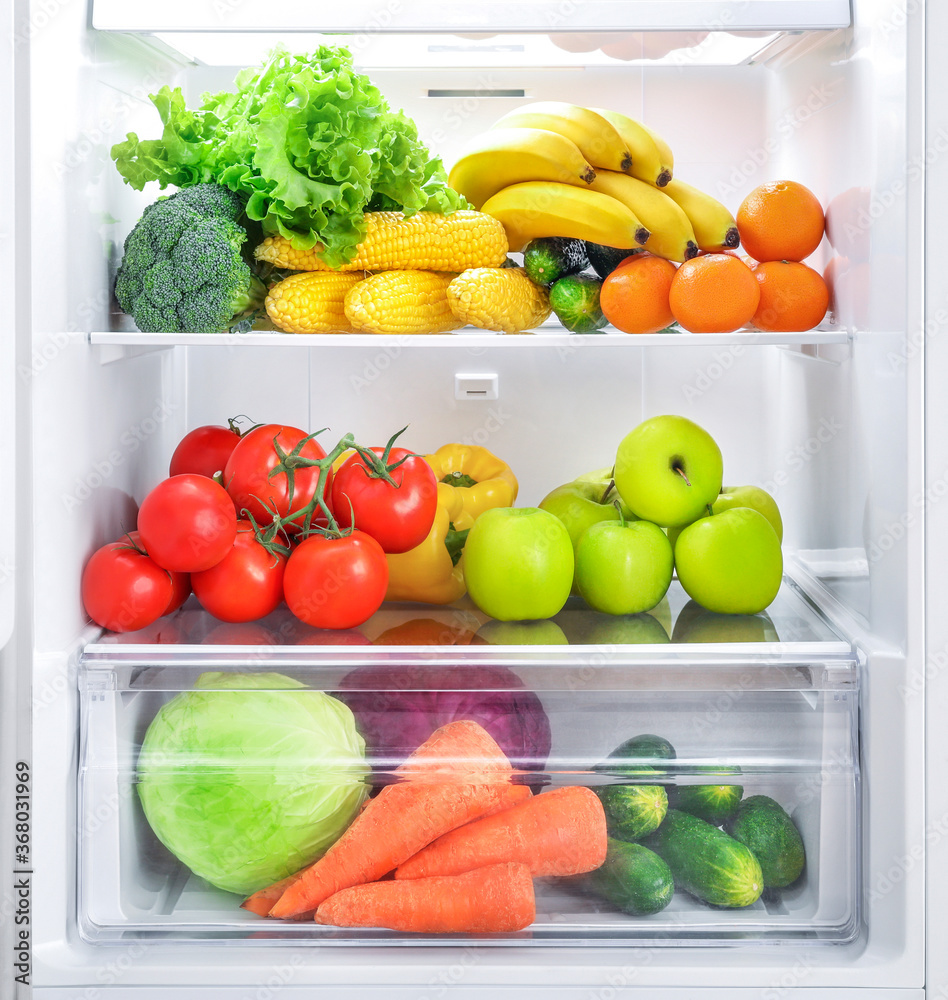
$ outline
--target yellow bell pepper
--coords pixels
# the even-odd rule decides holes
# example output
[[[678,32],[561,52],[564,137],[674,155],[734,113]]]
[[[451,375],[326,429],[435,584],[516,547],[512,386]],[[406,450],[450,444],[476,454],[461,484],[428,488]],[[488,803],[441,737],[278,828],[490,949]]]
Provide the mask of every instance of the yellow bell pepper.
[[[513,506],[518,492],[518,482],[511,468],[482,446],[453,443],[442,446],[435,453],[423,456],[434,472],[439,484],[438,489],[439,503],[444,503],[451,512],[450,519],[457,530],[469,529],[477,517],[489,508]]]
[[[466,591],[462,567],[456,564],[445,542],[452,525],[448,507],[440,502],[441,492],[431,530],[423,542],[407,552],[386,555],[389,571],[389,578],[385,601],[417,601],[435,604],[448,604],[462,597]]]

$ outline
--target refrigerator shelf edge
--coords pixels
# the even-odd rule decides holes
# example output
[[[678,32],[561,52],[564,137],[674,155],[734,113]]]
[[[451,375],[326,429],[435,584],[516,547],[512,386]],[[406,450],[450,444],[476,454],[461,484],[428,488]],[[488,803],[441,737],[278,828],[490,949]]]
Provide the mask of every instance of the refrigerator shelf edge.
[[[336,635],[301,625],[284,607],[249,627],[249,634],[239,626],[232,630],[202,610],[193,597],[178,612],[137,633],[105,633],[83,647],[82,662],[170,664],[254,661],[266,663],[376,662],[382,654],[388,663],[548,663],[567,669],[589,671],[646,663],[668,666],[726,662],[756,665],[823,662],[846,663],[855,659],[852,638],[831,624],[808,592],[809,582],[785,576],[781,589],[766,613],[758,616],[699,615],[677,580],[673,580],[665,600],[650,615],[608,616],[591,611],[579,597],[572,597],[555,618],[538,623],[500,623],[479,612],[466,598],[451,606],[388,602],[360,628]],[[434,641],[414,640],[404,634],[419,622],[429,622]],[[532,625],[552,631],[534,635]]]
[[[415,30],[476,29],[536,31],[593,29],[598,30],[796,30],[841,28],[851,25],[850,0],[746,0],[738,5],[726,0],[680,0],[672,5],[665,0],[590,0],[557,8],[536,0],[482,0],[478,4],[424,0],[402,0],[384,7],[371,0],[357,0],[341,6],[321,5],[317,16],[307,0],[285,0],[277,4],[247,3],[222,5],[211,0],[170,0],[160,5],[130,4],[121,0],[92,0],[92,27],[104,31],[313,31],[316,18],[322,30],[357,32],[401,32]]]
[[[364,347],[441,347],[468,348],[491,347],[573,350],[597,348],[720,346],[742,345],[755,346],[793,346],[849,343],[850,336],[847,330],[819,329],[800,333],[775,333],[745,330],[727,334],[664,333],[631,335],[615,332],[596,334],[571,334],[566,331],[509,335],[467,330],[449,334],[419,335],[329,334],[288,334],[256,331],[240,334],[143,333],[136,331],[91,332],[88,337],[93,346],[131,348],[189,346],[233,347],[238,346],[308,347],[341,346]]]

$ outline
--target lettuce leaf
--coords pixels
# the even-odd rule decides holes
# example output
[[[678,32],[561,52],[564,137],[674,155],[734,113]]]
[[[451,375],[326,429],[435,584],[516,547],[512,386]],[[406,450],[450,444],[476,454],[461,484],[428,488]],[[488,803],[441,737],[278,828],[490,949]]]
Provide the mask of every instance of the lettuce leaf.
[[[353,69],[351,53],[343,47],[322,46],[309,55],[295,55],[280,47],[273,49],[262,66],[242,70],[235,79],[234,90],[204,95],[199,109],[188,109],[180,88],[163,87],[151,97],[163,124],[161,139],[141,139],[132,132],[110,152],[123,179],[138,191],[154,180],[163,188],[213,181],[245,196],[247,217],[261,223],[265,235],[280,233],[300,249],[323,245],[322,258],[332,267],[352,259],[365,233],[364,212],[370,210],[398,210],[408,215],[424,210],[446,214],[468,206],[463,197],[448,187],[443,163],[422,144],[414,122],[402,112],[392,110],[375,84]]]

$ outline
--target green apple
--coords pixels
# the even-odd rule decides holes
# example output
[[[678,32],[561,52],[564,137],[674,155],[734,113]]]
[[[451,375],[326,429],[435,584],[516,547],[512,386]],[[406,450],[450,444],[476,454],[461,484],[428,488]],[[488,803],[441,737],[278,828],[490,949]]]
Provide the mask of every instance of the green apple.
[[[674,415],[652,417],[640,424],[619,443],[616,457],[615,480],[620,496],[638,517],[664,527],[685,526],[700,517],[722,490],[723,462],[720,449],[709,433],[688,418]]]
[[[493,620],[485,623],[477,630],[476,637],[488,645],[559,645],[568,644],[568,639],[557,623],[548,619],[535,621],[503,621]]]
[[[585,482],[608,483],[613,477],[614,466],[605,466],[576,477],[576,481]]]
[[[724,487],[712,506],[713,513],[717,514],[736,507],[747,507],[757,510],[766,517],[776,532],[778,538],[782,543],[783,533],[782,519],[776,502],[772,496],[760,487],[748,485],[733,487]]]
[[[627,520],[634,520],[635,516],[622,501],[613,483],[610,469],[602,471],[610,474],[606,480],[577,480],[554,489],[540,501],[539,507],[553,514],[562,521],[568,532],[575,553],[580,537],[593,523],[617,519],[617,502],[623,517]],[[574,575],[572,593],[578,593]]]
[[[724,487],[713,503],[711,513],[716,514],[735,507],[748,507],[757,510],[765,516],[773,527],[782,543],[783,531],[782,519],[774,497],[759,487],[748,484],[748,486]],[[677,527],[668,529],[668,535],[674,549],[677,538],[683,528]]]
[[[679,581],[688,595],[708,610],[725,614],[755,615],[770,605],[778,593],[782,578],[782,559],[781,544],[770,522],[758,510],[737,507],[698,519],[681,531],[675,547],[675,560]]]
[[[572,544],[566,527],[555,515],[535,507],[500,507],[486,510],[478,516],[470,530],[462,552],[462,567],[470,598],[482,612],[502,622],[551,618],[563,607],[569,595],[573,574],[574,560]]]
[[[772,620],[765,612],[753,615],[731,614],[721,614],[709,611],[695,601],[689,601],[679,612],[672,633],[672,642],[680,643],[778,642],[779,637]]]
[[[672,578],[674,563],[671,546],[664,532],[655,524],[643,520],[629,521],[600,521],[589,527],[579,540],[576,552],[576,579],[579,592],[588,605],[595,610],[614,615],[632,615],[647,611],[656,606],[666,594]]]

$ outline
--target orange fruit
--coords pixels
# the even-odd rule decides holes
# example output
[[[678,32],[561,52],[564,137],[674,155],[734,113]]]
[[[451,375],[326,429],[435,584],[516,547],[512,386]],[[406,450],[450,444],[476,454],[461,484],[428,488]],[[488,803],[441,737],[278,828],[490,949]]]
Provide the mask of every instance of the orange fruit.
[[[671,284],[669,302],[674,317],[683,328],[694,333],[725,333],[734,331],[748,323],[756,311],[760,297],[760,290],[753,271],[738,257],[722,253],[696,257],[680,265]]]
[[[769,261],[758,264],[753,271],[760,288],[760,299],[758,307],[751,320],[752,324],[760,330],[777,332],[806,331],[816,326],[824,319],[829,303],[829,290],[821,274],[803,263],[783,261]]]
[[[824,230],[824,214],[820,202],[810,190],[797,182],[783,180],[762,184],[749,193],[739,207],[736,220],[742,246],[748,254],[759,261],[784,260],[798,262],[809,256],[820,244]]]
[[[665,259],[648,253],[640,253],[626,259],[604,279],[600,292],[600,307],[607,320],[618,330],[628,333],[644,334],[656,332],[672,324],[674,320],[669,304],[669,291],[676,272],[675,264]]]

